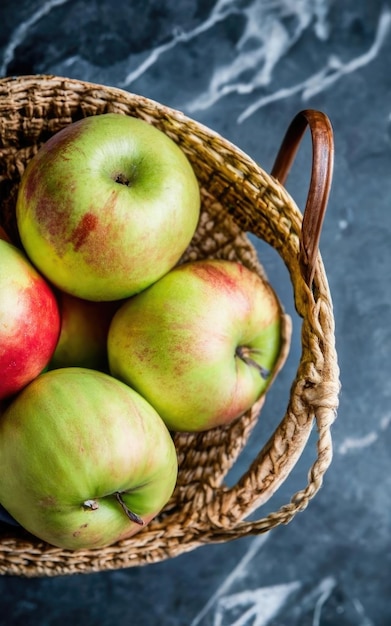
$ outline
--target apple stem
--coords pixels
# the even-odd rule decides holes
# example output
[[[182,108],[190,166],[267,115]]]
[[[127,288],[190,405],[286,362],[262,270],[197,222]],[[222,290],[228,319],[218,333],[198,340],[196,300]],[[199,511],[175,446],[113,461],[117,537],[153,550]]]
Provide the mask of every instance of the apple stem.
[[[119,503],[129,519],[133,522],[139,525],[144,525],[144,523],[143,519],[129,509],[126,505],[122,498],[120,493],[116,491],[116,498]]]
[[[130,186],[130,181],[124,174],[120,173],[115,177],[115,183],[116,181],[119,185],[120,184],[127,186]]]
[[[256,368],[259,372],[262,378],[265,380],[269,377],[270,371],[261,365],[250,356],[252,354],[261,354],[261,351],[257,349],[252,349],[245,346],[238,346],[236,349],[236,354],[242,361],[251,366]]]

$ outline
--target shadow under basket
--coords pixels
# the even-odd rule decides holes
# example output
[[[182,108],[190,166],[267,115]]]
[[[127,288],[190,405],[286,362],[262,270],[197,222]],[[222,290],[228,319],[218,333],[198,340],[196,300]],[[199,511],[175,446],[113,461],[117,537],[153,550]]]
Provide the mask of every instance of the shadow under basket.
[[[236,260],[262,274],[263,268],[248,237],[248,232],[266,242],[278,252],[287,267],[292,283],[296,310],[302,321],[302,349],[285,414],[266,443],[234,486],[224,485],[224,479],[244,447],[257,420],[265,396],[242,417],[231,425],[196,434],[175,434],[179,465],[178,483],[172,498],[160,515],[135,536],[99,550],[68,551],[48,545],[19,528],[4,524],[0,526],[0,574],[23,576],[50,576],[117,569],[161,561],[209,543],[223,542],[265,532],[292,519],[319,490],[332,457],[331,425],[336,415],[340,385],[335,343],[333,310],[326,274],[317,248],[332,179],[333,159],[333,132],[327,116],[316,110],[300,110],[287,129],[270,175],[263,171],[251,158],[216,133],[179,112],[145,98],[114,88],[61,77],[39,75],[1,79],[0,86],[0,223],[16,242],[15,203],[20,179],[27,163],[46,140],[63,127],[85,116],[116,112],[141,118],[161,129],[182,147],[193,166],[201,187],[202,208],[199,226],[184,259],[213,257]],[[286,505],[262,518],[250,521],[249,516],[270,499],[292,471],[307,444],[315,423],[317,428],[317,455],[308,473],[308,482]],[[308,127],[312,138],[312,171],[307,201],[303,215],[283,186],[301,140]]]

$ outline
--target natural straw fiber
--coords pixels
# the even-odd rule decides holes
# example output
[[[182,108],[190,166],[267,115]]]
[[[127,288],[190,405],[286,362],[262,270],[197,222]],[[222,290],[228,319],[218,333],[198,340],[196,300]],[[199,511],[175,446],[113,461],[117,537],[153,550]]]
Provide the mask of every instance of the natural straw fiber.
[[[248,156],[216,133],[176,111],[151,100],[114,88],[54,76],[27,76],[0,80],[0,223],[16,242],[17,238],[14,210],[19,181],[27,163],[44,141],[64,126],[85,116],[114,112],[140,117],[161,129],[180,145],[191,161],[201,186],[202,213],[198,229],[184,258],[212,257],[238,260],[259,273],[264,271],[246,234],[251,233],[274,247],[285,263],[292,282],[296,309],[302,320],[302,350],[285,415],[276,424],[274,433],[236,484],[231,487],[224,486],[224,478],[245,445],[256,422],[264,399],[260,401],[244,416],[229,426],[197,434],[182,434],[175,436],[179,462],[178,484],[172,498],[161,515],[136,536],[100,550],[69,551],[53,547],[12,526],[0,525],[0,573],[21,576],[49,576],[117,569],[160,561],[191,550],[206,543],[221,542],[264,532],[289,521],[306,506],[319,489],[332,457],[331,427],[338,407],[339,375],[335,346],[333,310],[326,274],[317,246],[332,177],[333,145],[331,126],[326,116],[316,111],[302,111],[296,116],[283,141],[272,174],[267,174]],[[291,472],[306,446],[315,423],[318,434],[316,459],[309,469],[307,484],[282,509],[253,521],[248,521],[248,516],[269,500]],[[303,133],[308,126],[311,130],[313,147],[312,177],[304,218],[283,185]]]

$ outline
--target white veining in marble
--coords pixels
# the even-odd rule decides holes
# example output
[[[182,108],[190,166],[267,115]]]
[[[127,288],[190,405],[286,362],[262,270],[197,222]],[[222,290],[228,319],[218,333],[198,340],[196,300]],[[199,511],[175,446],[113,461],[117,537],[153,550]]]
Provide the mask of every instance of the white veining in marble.
[[[339,57],[334,55],[330,56],[326,65],[317,72],[300,83],[284,88],[280,88],[276,91],[272,93],[262,97],[253,103],[242,112],[238,118],[238,122],[241,123],[261,108],[273,102],[288,98],[298,93],[301,94],[303,102],[323,91],[328,89],[344,76],[354,72],[375,60],[391,30],[391,12],[388,8],[384,8],[379,17],[378,25],[374,41],[368,51],[346,62],[342,62]]]
[[[330,596],[333,590],[336,585],[336,581],[334,577],[328,577],[321,581],[321,582],[316,590],[318,594],[313,615],[312,626],[320,626],[321,615],[323,607]]]
[[[229,595],[222,598],[218,601],[215,611],[214,616],[213,626],[245,626],[248,624],[255,626],[267,626],[272,618],[278,614],[293,592],[299,590],[301,586],[301,582],[294,582],[283,584],[263,587],[252,590],[247,590]]]
[[[193,620],[189,626],[200,626],[208,615],[211,619],[207,621],[215,626],[267,626],[276,618],[290,601],[295,619],[310,615],[312,619],[311,626],[321,626],[323,612],[328,601],[338,586],[338,579],[334,576],[326,576],[305,589],[302,581],[296,581],[233,592],[234,587],[238,580],[242,580],[250,569],[251,562],[259,548],[256,538],[239,564],[227,578],[200,613]],[[355,615],[357,626],[374,626],[372,622],[367,616],[363,604],[356,598],[347,596],[346,601],[350,604]]]
[[[31,27],[38,22],[54,8],[67,3],[70,0],[46,0],[38,9],[30,15],[28,19],[20,23],[16,30],[12,34],[4,52],[3,59],[0,68],[0,76],[5,76],[7,71],[8,66],[13,59],[15,51],[25,38]]]
[[[193,30],[173,32],[172,38],[166,43],[150,51],[134,70],[128,73],[121,86],[127,87],[146,72],[163,54],[177,45],[193,40],[233,14],[237,14],[245,17],[245,28],[235,48],[236,53],[231,63],[212,68],[208,88],[194,99],[184,104],[181,108],[189,114],[210,108],[223,98],[233,94],[247,96],[271,84],[276,67],[305,33],[311,28],[320,42],[327,41],[330,29],[328,19],[330,0],[299,0],[293,3],[288,0],[277,0],[266,2],[254,0],[243,9],[236,0],[218,0],[207,19]],[[237,120],[240,124],[261,108],[277,101],[299,94],[304,102],[321,92],[327,90],[343,77],[358,70],[376,59],[391,29],[391,10],[385,6],[379,16],[378,25],[374,40],[369,49],[361,54],[346,61],[342,61],[337,54],[331,54],[325,65],[303,80],[291,85],[287,85],[259,98],[243,109]]]
[[[345,438],[340,444],[338,448],[338,452],[343,455],[350,453],[358,452],[376,443],[381,436],[389,427],[391,423],[391,413],[384,416],[380,421],[379,428],[376,430],[372,430],[365,434],[359,437],[354,437],[350,436]]]
[[[252,540],[249,547],[242,558],[234,569],[230,573],[201,610],[194,618],[189,626],[197,626],[202,623],[203,618],[215,607],[221,597],[225,596],[234,583],[245,576],[249,564],[271,535],[265,534],[258,536]]]
[[[173,48],[178,44],[191,41],[203,33],[211,29],[219,22],[225,19],[230,15],[239,12],[236,0],[217,0],[217,1],[210,14],[206,20],[194,29],[187,31],[182,30],[177,28],[173,30],[172,37],[169,41],[153,49],[147,53],[146,57],[135,70],[129,72],[122,82],[120,86],[126,88],[148,70],[164,53]]]
[[[231,63],[215,68],[209,84],[208,90],[183,107],[191,113],[208,108],[224,97],[232,93],[243,95],[252,93],[258,88],[267,86],[271,83],[274,69],[280,61],[292,48],[307,30],[312,26],[318,38],[325,39],[328,35],[327,17],[329,0],[319,0],[315,2],[303,0],[294,3],[283,0],[263,3],[256,0],[241,12],[247,21],[243,34],[236,45],[236,55]],[[249,73],[252,73],[248,79],[240,78]]]
[[[359,621],[356,626],[375,626],[374,622],[367,616],[364,608],[361,602],[358,598],[353,598],[352,602],[358,617]]]
[[[258,553],[268,539],[273,538],[272,534],[258,536],[253,539],[244,555],[237,565],[228,575],[198,614],[191,621],[190,626],[201,626],[206,619],[215,626],[268,626],[273,618],[279,615],[295,593],[295,598],[293,602],[295,617],[311,614],[312,618],[311,626],[320,626],[323,610],[338,584],[336,576],[327,576],[314,583],[310,588],[305,589],[303,581],[298,580],[272,585],[267,585],[253,589],[249,588],[238,591],[238,587],[243,585],[246,578],[259,563]],[[349,598],[357,618],[357,626],[374,626],[366,615],[363,605],[355,598]]]

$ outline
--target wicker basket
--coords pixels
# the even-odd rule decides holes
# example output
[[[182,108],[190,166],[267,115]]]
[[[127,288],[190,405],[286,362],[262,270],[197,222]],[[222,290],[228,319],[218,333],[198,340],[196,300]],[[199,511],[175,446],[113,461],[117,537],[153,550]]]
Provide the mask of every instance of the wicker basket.
[[[14,209],[19,180],[27,163],[41,144],[62,127],[82,117],[109,112],[118,112],[139,117],[157,126],[182,146],[194,167],[202,192],[202,214],[198,229],[185,258],[218,257],[238,260],[262,273],[262,268],[246,233],[250,232],[276,249],[286,264],[293,286],[296,310],[302,319],[302,351],[286,412],[269,440],[259,452],[244,475],[231,488],[224,485],[224,478],[243,448],[257,420],[263,399],[239,420],[228,427],[215,429],[201,434],[182,434],[175,437],[179,461],[178,485],[171,500],[160,516],[134,537],[101,550],[69,551],[53,547],[12,526],[0,525],[0,570],[2,574],[25,576],[50,576],[116,569],[160,561],[210,542],[220,542],[264,532],[289,521],[304,508],[319,489],[332,457],[331,427],[338,405],[339,373],[335,348],[333,311],[326,275],[318,249],[318,242],[332,177],[333,157],[333,136],[328,116],[313,110],[301,111],[292,122],[283,140],[271,176],[264,172],[254,161],[222,137],[178,112],[148,99],[114,88],[54,76],[27,76],[0,80],[0,223],[12,237],[17,238]],[[290,473],[305,448],[315,422],[318,430],[317,457],[309,471],[307,485],[279,510],[250,522],[247,518],[273,495]],[[283,186],[301,139],[307,127],[311,130],[313,154],[310,188],[304,218]]]

